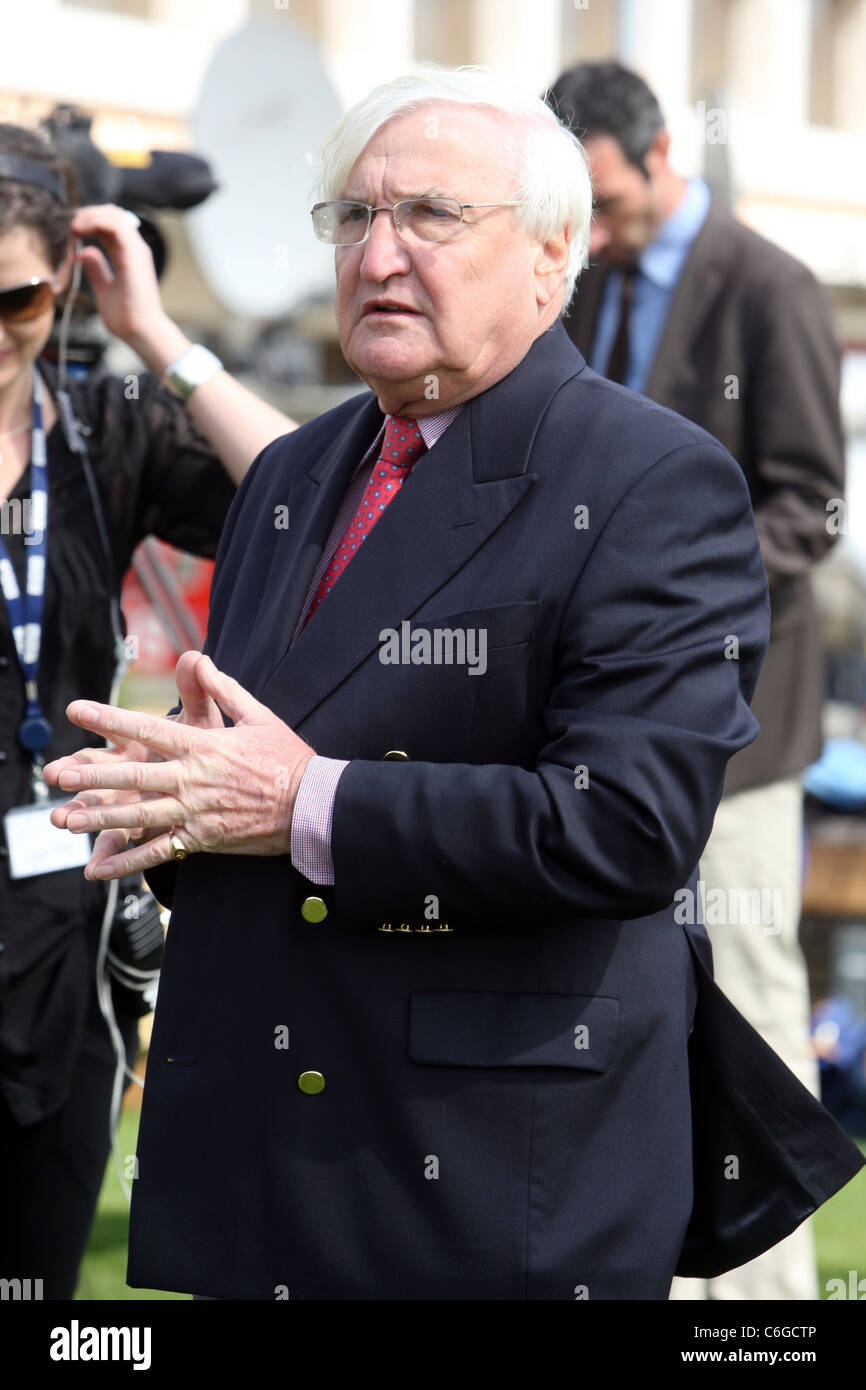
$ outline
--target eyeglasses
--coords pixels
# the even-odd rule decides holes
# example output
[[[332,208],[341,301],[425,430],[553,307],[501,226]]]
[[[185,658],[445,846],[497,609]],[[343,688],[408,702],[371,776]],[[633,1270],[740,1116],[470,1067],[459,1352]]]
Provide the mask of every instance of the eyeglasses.
[[[318,203],[311,210],[314,233],[320,241],[336,246],[358,245],[366,241],[371,229],[373,215],[380,211],[390,211],[397,233],[426,242],[441,242],[447,240],[457,232],[464,220],[464,210],[468,208],[486,208],[519,206],[519,201],[465,204],[448,197],[419,197],[402,199],[391,206],[372,207],[360,201],[342,200]]]
[[[44,313],[53,306],[56,287],[56,283],[43,278],[33,277],[25,282],[0,291],[0,318],[7,322],[18,323],[29,321]]]

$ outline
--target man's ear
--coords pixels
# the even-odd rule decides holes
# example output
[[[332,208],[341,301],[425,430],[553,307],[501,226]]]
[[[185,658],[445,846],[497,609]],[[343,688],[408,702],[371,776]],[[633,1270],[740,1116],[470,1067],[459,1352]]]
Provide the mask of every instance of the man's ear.
[[[534,265],[536,284],[536,299],[539,306],[543,306],[549,303],[559,291],[567,271],[571,236],[571,228],[568,222],[563,229],[549,237],[538,247]]]
[[[668,129],[660,128],[654,135],[643,161],[643,166],[650,178],[669,168],[669,155],[671,143],[671,137]]]

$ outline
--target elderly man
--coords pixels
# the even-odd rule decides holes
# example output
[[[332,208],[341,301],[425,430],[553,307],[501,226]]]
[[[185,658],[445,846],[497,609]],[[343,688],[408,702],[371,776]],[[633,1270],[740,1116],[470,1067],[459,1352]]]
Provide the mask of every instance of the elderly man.
[[[231,1299],[666,1299],[673,1273],[729,1267],[779,1237],[858,1170],[860,1154],[712,986],[703,930],[686,911],[729,761],[758,731],[748,706],[769,632],[766,582],[743,474],[725,450],[699,428],[592,373],[558,321],[586,255],[592,194],[579,145],[542,103],[487,73],[432,70],[385,85],[348,112],[326,142],[314,232],[335,248],[339,337],[347,359],[371,389],[267,448],[247,474],[224,532],[213,585],[206,654],[186,653],[177,667],[181,708],[166,720],[75,702],[69,717],[117,745],[53,763],[45,777],[77,797],[52,814],[72,831],[102,830],[86,873],[107,878],[141,867],[173,912],[148,1068],[131,1226],[130,1283]],[[724,1181],[724,1159],[743,1152],[744,1185]],[[694,1137],[689,1066],[700,1065]],[[802,1126],[822,1131],[812,1149]]]

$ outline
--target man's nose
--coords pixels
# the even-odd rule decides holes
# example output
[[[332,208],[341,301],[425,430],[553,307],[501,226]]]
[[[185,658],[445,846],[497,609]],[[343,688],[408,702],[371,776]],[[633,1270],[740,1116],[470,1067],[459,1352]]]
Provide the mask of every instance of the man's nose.
[[[364,244],[360,273],[366,281],[384,282],[390,275],[407,272],[411,267],[411,258],[405,241],[394,225],[393,216],[389,210],[382,209],[373,214],[368,238]]]

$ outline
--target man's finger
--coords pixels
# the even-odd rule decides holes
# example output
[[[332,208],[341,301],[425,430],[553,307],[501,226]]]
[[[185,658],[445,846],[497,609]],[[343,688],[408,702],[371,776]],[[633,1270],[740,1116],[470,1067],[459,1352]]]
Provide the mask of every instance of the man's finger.
[[[87,866],[85,866],[85,878],[94,876],[87,871],[104,859],[110,858],[123,852],[127,847],[130,836],[128,830],[109,830],[99,834],[94,843],[93,852]]]
[[[236,723],[244,719],[259,722],[276,718],[268,708],[257,700],[235,679],[218,670],[209,656],[203,655],[196,668],[196,676],[203,689],[214,698],[224,713]]]
[[[43,775],[48,785],[58,785],[58,778],[61,771],[69,769],[78,770],[81,766],[105,760],[116,761],[120,755],[121,750],[114,748],[85,748],[73,754],[61,757],[46,764],[43,769]]]
[[[111,856],[122,851],[128,839],[128,831],[115,829],[102,832],[95,838],[93,849],[93,857]]]
[[[104,804],[119,804],[124,801],[140,804],[140,797],[134,793],[124,793],[113,791],[91,791],[81,793],[74,798],[54,806],[50,814],[51,823],[58,828],[66,829],[69,814]]]
[[[73,791],[77,794],[94,789],[104,789],[144,793],[153,792],[177,792],[180,769],[177,761],[164,761],[156,763],[128,762],[100,763],[62,769],[57,776],[57,785],[63,790]]]
[[[164,718],[136,711],[130,711],[86,700],[77,700],[67,706],[67,716],[71,723],[111,738],[118,737],[124,740],[138,742],[147,748],[169,756],[181,756],[192,748],[198,740],[205,736],[205,732]]]
[[[177,663],[175,675],[177,687],[184,713],[187,719],[200,725],[223,728],[223,720],[219,710],[210,694],[202,688],[197,672],[202,660],[202,653],[189,651],[182,654]]]
[[[158,865],[166,863],[172,859],[169,834],[160,834],[146,843],[131,849],[124,847],[128,845],[128,832],[124,830],[104,831],[98,839],[92,856],[84,870],[85,878],[101,881],[122,877],[128,874],[142,873]],[[122,841],[114,842],[107,839],[110,835],[123,836]]]
[[[95,839],[90,864],[105,858],[109,858],[124,851],[128,846],[128,842],[132,841],[152,838],[161,834],[159,830],[145,832],[141,826],[135,828],[106,830],[99,833]]]
[[[148,829],[170,828],[183,820],[186,810],[175,797],[163,797],[144,802],[137,801],[108,804],[94,807],[83,807],[68,814],[66,818],[66,828],[73,833],[92,833],[108,829],[122,828],[128,830],[143,826]]]

